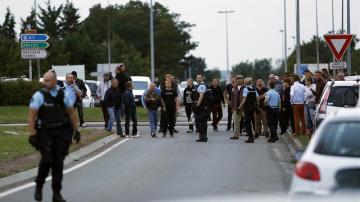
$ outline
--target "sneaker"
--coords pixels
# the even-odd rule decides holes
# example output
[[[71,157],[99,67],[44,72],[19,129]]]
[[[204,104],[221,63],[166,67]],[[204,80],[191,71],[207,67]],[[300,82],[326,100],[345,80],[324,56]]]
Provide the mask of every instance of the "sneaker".
[[[79,125],[81,126],[79,127],[86,127],[88,126],[84,123]]]
[[[249,139],[244,142],[246,143],[254,143],[254,140],[253,139]]]
[[[127,134],[126,133],[125,138],[130,138],[130,136],[131,135]]]
[[[132,138],[138,138],[142,136],[138,133],[134,134],[133,133]]]
[[[165,133],[167,132],[163,133],[163,137],[166,137],[167,134]]]
[[[187,133],[193,133],[193,130],[189,130],[191,129],[187,130]]]
[[[239,139],[239,137],[233,136],[229,139],[235,140]]]
[[[152,134],[151,132],[151,137],[155,138],[156,137],[157,137],[156,133],[154,131]]]
[[[174,127],[173,131],[174,133],[178,133],[178,129],[177,131]]]
[[[170,133],[170,137],[174,137],[174,134],[172,133]]]

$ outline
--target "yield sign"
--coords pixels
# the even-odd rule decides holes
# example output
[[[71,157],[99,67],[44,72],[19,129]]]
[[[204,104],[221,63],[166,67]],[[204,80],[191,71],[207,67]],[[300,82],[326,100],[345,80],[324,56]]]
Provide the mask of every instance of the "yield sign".
[[[328,45],[336,59],[339,61],[341,60],[345,52],[350,44],[352,40],[353,35],[347,34],[338,34],[334,35],[324,35],[324,37]]]

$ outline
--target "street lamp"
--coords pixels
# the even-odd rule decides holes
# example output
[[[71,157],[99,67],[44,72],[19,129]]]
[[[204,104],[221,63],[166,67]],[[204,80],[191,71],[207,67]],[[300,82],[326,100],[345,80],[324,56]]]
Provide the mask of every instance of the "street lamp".
[[[296,43],[296,65],[297,63],[296,67],[299,68],[301,63],[301,59],[300,46],[300,11],[299,0],[296,0]]]
[[[317,65],[317,70],[320,70],[319,65],[320,62],[319,59],[320,61],[319,56],[319,40],[318,25],[318,0],[315,0],[316,16],[316,49]]]
[[[281,38],[282,40],[282,47],[281,45],[282,49],[282,55],[283,59],[282,63],[284,64],[284,71],[287,72],[286,63],[286,56],[287,58],[286,53],[287,50],[283,47],[285,47],[284,44],[285,39],[284,41],[284,35],[285,31],[282,29],[280,30],[279,30],[282,34]]]
[[[111,38],[110,31],[110,13],[109,15],[110,9],[110,0],[108,0],[108,6],[107,10],[108,8],[107,15],[107,26],[108,30],[107,30],[108,46],[108,66],[110,72],[111,69],[111,40],[110,36]]]
[[[150,0],[150,41],[151,45],[150,43],[151,61],[151,78],[152,82],[155,82],[155,64],[154,47],[154,30],[153,7],[153,2],[154,1]]]
[[[286,10],[287,12],[286,5],[286,0],[284,0],[284,33],[283,31],[284,35],[284,57],[285,55],[284,60],[284,71],[286,72],[288,71],[287,58],[287,14]]]
[[[226,30],[226,55],[227,71],[227,75],[228,79],[230,77],[229,64],[229,53],[228,36],[228,14],[236,12],[233,10],[226,10],[224,11],[218,11],[219,14],[225,14],[225,18]]]
[[[348,48],[347,53],[347,74],[350,75],[351,75],[352,68],[351,65],[351,44]],[[350,32],[351,28],[350,19],[350,0],[347,0],[347,34],[348,34],[352,33]]]

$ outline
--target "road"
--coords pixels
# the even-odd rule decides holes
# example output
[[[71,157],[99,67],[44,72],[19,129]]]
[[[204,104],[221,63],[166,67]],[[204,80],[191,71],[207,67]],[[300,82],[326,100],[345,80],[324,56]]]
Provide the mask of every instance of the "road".
[[[284,194],[288,190],[291,173],[289,155],[286,147],[283,143],[268,144],[264,138],[257,139],[255,144],[244,144],[245,136],[239,140],[230,140],[230,132],[213,132],[209,129],[209,143],[195,143],[196,134],[185,134],[186,127],[178,127],[179,133],[173,138],[152,138],[144,132],[149,128],[140,127],[140,131],[144,134],[141,138],[131,139],[119,145],[104,155],[78,169],[64,175],[63,194],[68,201],[85,201],[89,202],[110,201],[138,202],[143,201],[171,201],[175,200],[182,201],[199,199],[204,200],[230,196],[239,196],[257,194]],[[33,194],[34,186],[3,197],[0,201],[8,202],[31,201]],[[44,188],[44,201],[50,201],[51,197],[50,183],[48,182]],[[224,131],[223,127],[219,128]]]

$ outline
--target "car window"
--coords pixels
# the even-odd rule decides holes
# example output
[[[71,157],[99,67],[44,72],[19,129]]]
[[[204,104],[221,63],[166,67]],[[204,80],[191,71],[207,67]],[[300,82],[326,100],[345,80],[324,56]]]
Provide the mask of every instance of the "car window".
[[[360,132],[360,121],[345,121],[347,122],[341,121],[343,122],[334,122],[330,123],[325,127],[323,131],[319,142],[315,149],[315,153],[325,155],[337,156],[352,157],[360,157],[360,140],[359,142],[360,135],[359,130]]]
[[[89,87],[92,95],[96,95],[97,85],[93,83],[86,83]]]
[[[133,81],[134,90],[146,90],[148,87],[148,82],[144,81]]]
[[[328,100],[328,106],[341,107],[352,107],[356,106],[358,100],[359,94],[359,87],[353,86],[341,86],[337,87],[332,87],[330,93]]]

